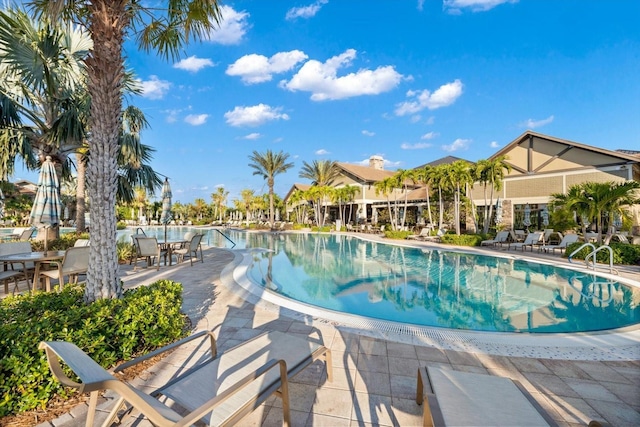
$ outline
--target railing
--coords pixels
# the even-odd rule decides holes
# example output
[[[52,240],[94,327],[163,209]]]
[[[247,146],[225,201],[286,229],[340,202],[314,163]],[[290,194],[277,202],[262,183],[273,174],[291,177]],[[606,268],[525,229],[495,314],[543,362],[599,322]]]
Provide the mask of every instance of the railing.
[[[236,246],[236,243],[229,238],[228,236],[218,229],[216,228],[212,229],[216,231],[232,244],[231,250],[232,249]]]
[[[617,274],[617,270],[613,269],[613,251],[611,247],[607,245],[603,245],[597,248],[596,248],[594,244],[587,242],[582,245],[577,249],[570,254],[568,258],[569,262],[572,263],[572,257],[586,247],[590,247],[592,249],[590,253],[586,255],[584,260],[587,268],[591,268],[595,271],[597,264],[597,260],[596,256],[598,252],[605,249],[609,251],[609,272]],[[590,267],[589,262],[592,257],[592,263],[591,267]]]
[[[146,234],[144,230],[140,227],[139,226],[136,230],[135,234],[141,234],[145,236],[146,236]]]

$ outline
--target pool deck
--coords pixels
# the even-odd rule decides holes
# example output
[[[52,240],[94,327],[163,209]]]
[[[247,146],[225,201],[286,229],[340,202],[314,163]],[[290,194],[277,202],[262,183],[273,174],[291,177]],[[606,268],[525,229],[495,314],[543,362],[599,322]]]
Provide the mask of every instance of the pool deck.
[[[626,336],[616,357],[615,342],[607,342],[608,350],[602,360],[592,357],[570,356],[564,349],[558,358],[557,349],[538,345],[535,357],[506,355],[480,348],[468,343],[462,351],[411,335],[377,331],[298,313],[262,299],[242,288],[233,275],[234,268],[242,261],[237,252],[216,248],[204,248],[204,263],[183,264],[133,272],[129,265],[122,265],[120,274],[127,288],[145,285],[164,278],[183,283],[184,289],[183,311],[190,317],[195,331],[207,329],[215,331],[220,351],[225,350],[264,331],[277,330],[303,336],[318,332],[327,346],[333,351],[334,381],[328,383],[323,362],[316,362],[291,380],[290,390],[293,426],[422,426],[422,407],[415,403],[417,368],[427,365],[467,372],[483,373],[518,380],[551,417],[561,426],[585,426],[593,419],[615,426],[640,426],[640,340],[635,340],[637,329]],[[135,379],[133,384],[148,388],[162,383],[188,364],[190,353],[181,351],[171,354]],[[281,401],[272,397],[241,422],[242,426],[282,426]],[[59,418],[40,426],[83,426],[87,407],[82,404]],[[640,282],[640,267],[624,267],[619,276]],[[523,256],[521,252],[475,248],[480,253],[494,253],[498,255]],[[559,256],[542,255],[535,252],[523,255],[566,264]],[[149,421],[131,416],[122,425],[149,426]],[[105,411],[113,401],[113,396],[106,395],[99,406]],[[450,248],[450,247],[411,241],[411,246]],[[380,237],[364,234],[364,238],[383,241]]]

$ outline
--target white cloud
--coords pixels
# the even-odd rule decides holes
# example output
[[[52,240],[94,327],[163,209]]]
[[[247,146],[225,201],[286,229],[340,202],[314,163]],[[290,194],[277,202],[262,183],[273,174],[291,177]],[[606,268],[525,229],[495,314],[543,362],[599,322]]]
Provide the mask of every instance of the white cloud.
[[[374,95],[389,91],[398,85],[403,76],[395,71],[394,66],[383,66],[373,70],[361,69],[356,72],[338,77],[337,72],[340,68],[351,65],[356,56],[356,50],[348,49],[343,54],[333,57],[322,63],[316,60],[308,60],[294,76],[290,81],[281,81],[280,86],[291,91],[306,91],[312,93],[311,99],[315,101],[335,100],[364,95]]]
[[[500,146],[497,141],[493,141],[490,143],[490,147],[493,148],[499,148]]]
[[[472,140],[468,139],[464,139],[458,138],[452,144],[446,145],[442,145],[442,148],[444,151],[451,152],[462,150],[466,150],[469,146]]]
[[[417,91],[408,91],[406,95],[410,100],[397,104],[395,112],[396,116],[402,116],[416,113],[425,109],[433,110],[453,104],[463,93],[463,84],[458,78],[454,81],[443,85],[432,93],[428,90]]]
[[[272,80],[272,75],[276,73],[281,73],[290,70],[298,63],[307,59],[308,57],[304,52],[297,50],[286,52],[279,52],[269,58],[265,56],[256,54],[245,55],[227,67],[226,74],[232,76],[240,76],[242,80],[245,84],[251,84],[260,83]]]
[[[423,140],[429,140],[437,137],[439,134],[435,132],[429,132],[423,135],[422,135],[420,139]]]
[[[402,144],[401,145],[401,149],[405,150],[409,150],[422,149],[429,148],[433,146],[431,143],[416,143],[414,144],[404,143]]]
[[[421,115],[417,114],[418,115],[414,115],[410,118],[410,122],[412,123],[416,123],[420,122],[422,118]]]
[[[191,57],[183,59],[172,66],[175,68],[180,69],[192,72],[196,72],[206,67],[213,67],[215,64],[210,59],[204,58],[198,58],[195,56],[191,56]]]
[[[239,44],[246,33],[249,26],[247,20],[250,14],[246,12],[237,12],[231,7],[224,5],[220,7],[220,11],[222,18],[219,27],[214,24],[216,28],[210,31],[208,35],[205,39],[212,42],[224,45],[232,45]]]
[[[443,0],[443,9],[451,14],[460,14],[463,9],[469,9],[473,12],[478,12],[487,11],[499,5],[506,3],[517,3],[519,0]]]
[[[375,136],[375,132],[370,131],[366,130],[362,130],[362,134],[366,136],[373,137],[371,136]]]
[[[198,126],[204,124],[209,116],[208,114],[204,114],[194,115],[191,114],[186,116],[184,120],[185,122],[194,126]]]
[[[178,109],[174,109],[172,110],[168,110],[162,111],[167,114],[165,121],[169,123],[174,123],[177,121],[179,113],[183,110]]]
[[[433,116],[431,116],[424,122],[428,125],[433,125],[435,122],[435,117]]]
[[[319,11],[323,5],[328,3],[328,0],[317,0],[316,2],[308,6],[299,7],[295,7],[288,10],[285,17],[286,20],[294,20],[297,18],[310,18],[316,15]]]
[[[162,99],[166,94],[172,85],[169,81],[161,80],[155,75],[151,75],[149,80],[143,81],[139,80],[142,90],[142,96],[153,100]]]
[[[252,140],[256,140],[262,137],[263,136],[259,133],[251,133],[249,134],[244,136],[243,139]]]
[[[316,150],[315,153],[317,155],[325,155],[330,154],[330,152],[324,149],[318,149],[320,150]]]
[[[232,126],[258,126],[273,120],[289,120],[289,115],[280,112],[282,108],[275,108],[261,103],[257,105],[248,107],[235,107],[233,111],[229,111],[224,114],[227,123]]]
[[[552,115],[547,118],[539,120],[529,119],[522,123],[521,126],[522,127],[529,129],[534,129],[540,127],[541,127],[550,123],[554,121],[554,115]]]

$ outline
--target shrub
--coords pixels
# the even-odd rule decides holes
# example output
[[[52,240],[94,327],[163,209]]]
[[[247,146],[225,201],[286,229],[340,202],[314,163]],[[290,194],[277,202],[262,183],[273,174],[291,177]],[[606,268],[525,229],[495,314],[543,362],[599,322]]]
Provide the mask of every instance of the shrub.
[[[414,234],[413,232],[407,231],[393,230],[389,230],[384,232],[386,238],[395,239],[405,239],[409,236]]]
[[[127,224],[123,222],[118,222],[116,225],[116,230],[123,230],[127,228]]]
[[[118,263],[125,263],[132,259],[132,257],[135,252],[135,248],[133,244],[127,241],[123,240],[119,240],[116,244],[116,250],[118,258]]]
[[[56,394],[64,398],[72,393],[53,378],[50,373],[44,352],[37,348],[40,341],[64,340],[75,343],[102,366],[108,368],[120,361],[145,353],[179,339],[184,335],[185,319],[180,310],[182,299],[182,285],[165,279],[148,286],[126,291],[122,299],[104,299],[88,305],[83,302],[84,289],[80,286],[67,286],[59,293],[37,293],[7,297],[0,302],[0,317],[3,322],[0,333],[0,417],[38,408],[44,408],[49,400]]]
[[[479,246],[483,239],[482,235],[472,234],[464,234],[460,235],[452,234],[444,234],[441,238],[441,243],[462,246]]]
[[[311,229],[312,232],[324,232],[326,233],[331,232],[332,226],[326,226],[320,227],[316,226],[312,226]]]
[[[65,250],[70,247],[73,247],[77,239],[89,239],[89,233],[65,233],[60,235],[58,239],[49,240],[47,245],[48,249],[52,251],[57,250]],[[34,251],[44,251],[44,241],[39,241],[31,240],[31,246]]]
[[[617,242],[609,244],[613,251],[613,260],[614,264],[625,265],[640,265],[640,245],[635,245]],[[609,250],[602,250],[597,253],[597,263],[609,264]],[[592,251],[592,247],[585,247],[573,256],[572,259],[583,260]],[[585,243],[581,242],[577,242],[568,245],[563,256],[567,257]],[[598,248],[599,244],[593,244]]]

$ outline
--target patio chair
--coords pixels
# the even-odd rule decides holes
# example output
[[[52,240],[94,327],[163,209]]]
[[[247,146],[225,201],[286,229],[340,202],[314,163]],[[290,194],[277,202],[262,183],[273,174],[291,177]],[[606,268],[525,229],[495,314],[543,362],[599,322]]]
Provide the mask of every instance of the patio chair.
[[[539,251],[549,252],[550,250],[554,253],[557,248],[562,253],[566,249],[569,244],[577,242],[580,236],[576,234],[566,234],[562,239],[559,244],[555,245],[544,245],[539,247]]]
[[[90,242],[89,239],[77,239],[74,244],[74,247],[82,247],[89,246]]]
[[[533,252],[533,245],[538,244],[542,239],[544,233],[529,233],[526,238],[524,242],[520,242],[510,243],[508,247],[509,251],[513,246],[514,250],[520,248],[523,252],[526,247],[530,247]]]
[[[496,244],[506,242],[509,237],[509,231],[499,231],[494,238],[495,239],[484,240],[481,242],[481,246],[495,246]]]
[[[77,283],[78,276],[87,272],[89,260],[89,256],[90,248],[87,246],[81,246],[79,247],[71,247],[66,250],[63,260],[60,262],[56,262],[57,268],[49,270],[39,270],[38,275],[35,281],[37,281],[44,277],[47,291],[51,289],[51,279],[58,279],[60,288],[64,285],[64,277],[69,275],[69,283]]]
[[[135,247],[134,264],[134,272],[137,268],[137,262],[139,258],[146,258],[148,267],[154,266],[155,260],[157,257],[157,265],[156,270],[159,270],[161,256],[166,252],[163,251],[155,237],[143,237],[137,236],[134,240]]]
[[[90,392],[90,398],[86,426],[93,426],[99,392],[105,390],[113,391],[120,396],[103,425],[110,425],[123,405],[138,411],[155,426],[190,426],[203,419],[210,426],[233,425],[249,414],[274,393],[282,399],[284,425],[291,426],[288,379],[304,369],[318,359],[325,360],[328,381],[332,381],[332,366],[330,350],[314,340],[276,331],[266,332],[229,350],[217,355],[215,335],[209,331],[203,331],[117,367],[112,371],[116,373],[196,339],[209,339],[211,347],[211,357],[204,355],[201,363],[175,374],[169,382],[149,394],[118,379],[99,365],[73,343],[60,341],[54,342],[41,342],[39,348],[45,351],[51,372],[63,385],[75,388],[81,393]],[[79,377],[79,382],[72,380],[64,373],[60,360]],[[179,413],[167,403],[167,398],[174,402],[183,410]],[[156,400],[162,396],[164,401]]]
[[[195,234],[187,244],[185,247],[172,250],[172,254],[177,254],[177,262],[180,263],[183,261],[185,256],[189,256],[191,267],[193,264],[193,257],[197,258],[198,250],[200,253],[201,262],[203,262],[203,255],[201,246],[202,234]]]
[[[35,269],[35,264],[32,262],[24,262],[20,263],[16,262],[8,262],[4,264],[4,272],[0,272],[0,281],[3,281],[5,293],[8,293],[8,280],[14,280],[14,294],[18,287],[17,279],[21,276],[28,281],[33,276],[33,272]],[[0,244],[0,256],[32,252],[31,242],[26,241],[13,241]],[[16,264],[20,265],[19,268]]]
[[[17,240],[22,241],[28,241],[31,237],[33,233],[33,228],[26,228],[17,236]]]

